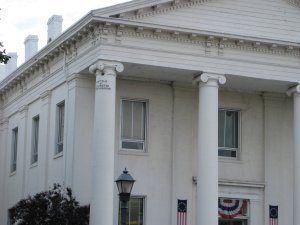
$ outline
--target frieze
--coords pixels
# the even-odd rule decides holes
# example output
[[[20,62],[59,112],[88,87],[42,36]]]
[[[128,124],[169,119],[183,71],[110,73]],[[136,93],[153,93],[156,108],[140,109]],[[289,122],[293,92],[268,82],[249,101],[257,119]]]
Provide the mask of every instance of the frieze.
[[[123,36],[141,38],[146,39],[163,40],[196,45],[205,46],[205,53],[209,55],[211,52],[211,48],[218,48],[219,56],[223,56],[225,49],[237,49],[243,51],[249,51],[266,54],[277,55],[283,55],[299,57],[300,55],[300,50],[296,49],[291,46],[281,46],[277,44],[267,44],[259,42],[253,42],[248,41],[240,40],[235,41],[225,37],[221,38],[211,36],[205,37],[198,35],[189,35],[182,33],[176,32],[168,33],[161,30],[158,33],[157,29],[152,32],[148,30],[140,28],[135,30],[128,30],[122,32]]]

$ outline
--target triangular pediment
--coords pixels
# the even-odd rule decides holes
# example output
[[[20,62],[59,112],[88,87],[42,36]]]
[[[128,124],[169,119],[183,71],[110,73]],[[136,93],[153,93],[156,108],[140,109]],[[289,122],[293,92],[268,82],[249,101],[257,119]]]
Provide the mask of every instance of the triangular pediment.
[[[232,34],[249,37],[255,37],[269,39],[274,39],[291,42],[300,43],[300,0],[244,0],[195,0],[151,1],[137,0],[131,2],[131,7],[124,7],[124,11],[116,10],[116,13],[110,12],[109,16],[118,17],[125,19],[148,23],[172,26],[227,34]]]

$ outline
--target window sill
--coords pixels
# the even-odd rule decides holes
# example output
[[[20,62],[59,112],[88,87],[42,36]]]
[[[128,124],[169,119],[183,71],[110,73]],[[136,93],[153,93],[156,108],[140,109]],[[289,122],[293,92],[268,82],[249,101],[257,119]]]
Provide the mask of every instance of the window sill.
[[[15,175],[16,175],[16,171],[12,171],[14,172],[11,172],[9,176],[11,177]]]
[[[143,156],[147,156],[149,155],[148,152],[137,150],[124,149],[120,149],[118,153],[121,155],[128,155]]]
[[[55,159],[59,158],[63,156],[63,152],[58,152],[60,153],[56,153],[53,158],[54,159]]]
[[[36,163],[32,163],[30,166],[30,170],[31,169],[38,166],[38,162],[34,162]]]

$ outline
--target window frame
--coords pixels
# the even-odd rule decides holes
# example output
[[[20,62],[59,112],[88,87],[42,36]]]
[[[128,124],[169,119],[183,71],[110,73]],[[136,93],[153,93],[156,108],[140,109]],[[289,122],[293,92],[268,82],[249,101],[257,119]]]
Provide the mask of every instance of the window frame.
[[[65,100],[62,101],[56,104],[56,117],[55,142],[55,157],[63,154],[64,146],[64,142],[65,124],[65,113],[66,107]],[[60,122],[61,120],[61,113],[62,111],[63,112],[63,119],[62,123]],[[60,150],[60,145],[62,146]],[[63,107],[63,111],[62,110],[62,106]],[[63,140],[60,140],[61,139]]]
[[[37,164],[38,160],[39,141],[40,123],[40,117],[41,116],[37,115],[32,118],[32,130],[31,147],[31,155],[30,164],[32,165]],[[35,157],[36,155],[36,159]]]
[[[241,109],[235,108],[227,108],[221,107],[219,108],[218,109],[218,117],[220,111],[226,111],[237,112],[238,114],[238,128],[237,135],[238,147],[236,148],[224,147],[220,147],[218,142],[218,157],[221,159],[226,159],[230,160],[230,159],[234,160],[238,160],[240,159],[241,151],[241,125],[242,119],[241,121],[242,113]],[[236,156],[235,157],[219,155],[219,151],[221,150],[228,151],[234,151],[236,152]],[[218,131],[218,133],[220,128],[218,125]],[[219,116],[218,118],[218,123],[219,125]],[[218,141],[219,143],[219,139],[218,137]]]
[[[122,97],[120,101],[120,140],[119,142],[120,146],[119,151],[122,153],[131,153],[136,154],[143,153],[147,153],[148,146],[147,144],[148,136],[148,132],[149,108],[149,101],[148,99],[138,98],[130,98]],[[144,134],[143,149],[125,148],[123,148],[123,140],[127,140],[128,141],[132,140],[133,143],[135,141],[132,139],[122,139],[123,121],[123,103],[124,101],[137,102],[141,102],[145,104],[144,121]],[[139,142],[138,140],[135,142]]]
[[[142,195],[131,195],[130,198],[130,200],[133,199],[142,199],[143,201],[143,212],[142,225],[145,225],[146,221],[146,196]],[[121,201],[119,201],[118,219],[118,225],[121,225]],[[130,216],[130,202],[129,200],[127,204],[128,208],[127,211],[127,215],[128,223],[130,219],[129,214]],[[127,224],[129,225],[131,224]]]
[[[18,126],[12,129],[11,146],[11,160],[10,169],[10,173],[13,174],[16,172],[17,168],[17,160],[18,144]]]

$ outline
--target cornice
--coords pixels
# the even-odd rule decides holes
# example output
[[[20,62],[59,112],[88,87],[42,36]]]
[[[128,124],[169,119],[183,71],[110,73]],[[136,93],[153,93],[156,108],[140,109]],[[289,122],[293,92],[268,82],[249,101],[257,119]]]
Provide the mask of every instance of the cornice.
[[[205,46],[206,53],[210,53],[210,48],[218,48],[219,52],[219,56],[222,56],[222,52],[224,48],[230,48],[263,53],[285,55],[300,56],[300,43],[291,42],[279,40],[236,35],[231,34],[184,28],[128,20],[119,18],[93,17],[91,12],[66,31],[60,36],[41,50],[29,60],[23,64],[15,71],[0,83],[0,96],[4,101],[13,90],[19,89],[22,94],[27,88],[27,83],[31,76],[41,74],[46,77],[49,75],[49,63],[53,62],[63,55],[66,57],[67,63],[73,62],[77,55],[77,51],[78,43],[85,42],[90,42],[91,46],[95,46],[100,43],[104,43],[108,40],[107,35],[112,34],[116,36],[116,43],[121,43],[123,36],[135,36],[139,38],[149,38],[159,40],[165,40]],[[197,1],[188,3],[189,4],[196,4]]]

